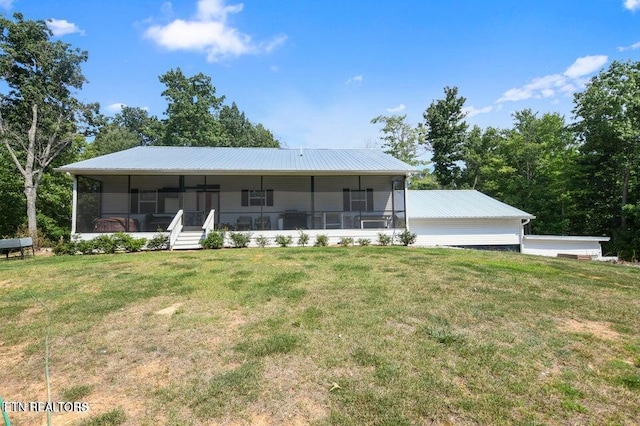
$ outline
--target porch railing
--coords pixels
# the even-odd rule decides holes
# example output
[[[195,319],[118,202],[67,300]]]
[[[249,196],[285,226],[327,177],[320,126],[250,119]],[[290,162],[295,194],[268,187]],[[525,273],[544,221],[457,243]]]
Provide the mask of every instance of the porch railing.
[[[183,216],[184,212],[181,208],[176,214],[167,229],[170,233],[169,238],[169,248],[173,247],[179,235],[183,228]]]
[[[215,224],[215,211],[213,208],[209,213],[202,227],[202,228],[204,232],[204,237],[205,239],[214,228]]]

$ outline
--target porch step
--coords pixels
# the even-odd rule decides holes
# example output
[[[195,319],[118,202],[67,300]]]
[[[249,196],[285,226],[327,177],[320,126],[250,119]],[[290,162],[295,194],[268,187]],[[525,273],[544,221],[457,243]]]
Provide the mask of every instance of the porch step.
[[[203,249],[200,243],[203,237],[203,231],[184,231],[179,234],[175,243],[172,247],[172,250],[186,250]]]

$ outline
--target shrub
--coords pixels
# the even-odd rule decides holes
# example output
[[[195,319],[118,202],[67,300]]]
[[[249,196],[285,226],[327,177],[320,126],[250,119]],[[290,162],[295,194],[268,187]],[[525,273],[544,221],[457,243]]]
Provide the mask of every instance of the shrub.
[[[392,244],[393,242],[393,237],[389,235],[383,233],[379,233],[378,236],[378,244],[383,246],[387,246]]]
[[[123,232],[119,232],[112,235],[112,239],[114,242],[117,250],[128,252],[136,252],[140,251],[145,244],[147,240],[144,238],[135,238],[129,234]]]
[[[359,238],[357,241],[358,245],[363,246],[369,246],[371,242],[371,240],[367,238]]]
[[[265,236],[261,235],[259,235],[259,236],[255,238],[256,243],[259,247],[263,248],[270,244],[269,243],[268,239]]]
[[[400,233],[398,238],[402,244],[402,245],[407,246],[414,243],[417,237],[415,233],[411,233],[408,229],[406,229],[401,233]]]
[[[339,244],[345,247],[353,246],[354,242],[354,239],[350,237],[341,237],[339,240]]]
[[[159,233],[155,234],[152,238],[147,241],[147,249],[152,251],[161,250],[165,250],[169,248],[169,236],[163,233],[159,232]]]
[[[315,241],[314,246],[319,247],[324,247],[328,246],[328,236],[325,234],[318,234]]]
[[[251,234],[249,233],[242,233],[230,232],[229,237],[232,242],[233,246],[236,248],[246,248],[248,245],[251,239]]]
[[[277,235],[275,238],[275,242],[281,247],[287,247],[291,244],[293,240],[291,236]]]
[[[204,249],[219,249],[224,246],[225,234],[225,230],[219,230],[217,231],[213,231],[209,233],[207,237],[201,243]]]
[[[80,240],[75,243],[75,246],[76,252],[80,252],[82,254],[93,254],[95,246],[94,240]]]
[[[297,244],[300,246],[305,247],[309,242],[309,235],[300,230]]]
[[[98,252],[107,254],[111,254],[115,253],[116,249],[118,248],[117,241],[115,235],[112,237],[108,235],[100,235],[93,239],[93,248]]]
[[[72,241],[66,241],[61,239],[54,245],[52,250],[55,255],[74,255],[76,252],[76,243]]]

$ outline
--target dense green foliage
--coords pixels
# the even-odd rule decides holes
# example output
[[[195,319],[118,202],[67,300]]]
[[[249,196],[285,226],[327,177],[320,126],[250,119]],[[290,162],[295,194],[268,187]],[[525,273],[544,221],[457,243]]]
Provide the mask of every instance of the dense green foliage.
[[[469,128],[465,120],[464,97],[458,95],[458,88],[445,87],[445,98],[433,101],[424,113],[424,122],[412,129],[421,133],[420,139],[407,138],[411,128],[404,121],[406,116],[376,117],[372,122],[385,122],[380,138],[389,153],[412,164],[412,157],[406,153],[416,152],[420,143],[425,145],[432,151],[432,165],[410,181],[411,189],[464,188],[475,189],[537,216],[531,224],[531,232],[539,234],[607,235],[613,238],[604,251],[630,259],[638,259],[640,252],[640,91],[640,62],[613,62],[610,67],[591,79],[583,91],[574,95],[574,123],[567,123],[564,117],[556,113],[539,114],[529,109],[514,112],[511,128]]]

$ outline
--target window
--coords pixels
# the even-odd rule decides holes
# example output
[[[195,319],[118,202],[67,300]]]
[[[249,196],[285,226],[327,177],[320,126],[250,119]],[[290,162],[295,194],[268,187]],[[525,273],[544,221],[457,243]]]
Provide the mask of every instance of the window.
[[[343,191],[343,207],[344,211],[373,211],[373,188],[368,188],[365,190],[359,190],[344,188]]]
[[[157,209],[157,190],[141,190],[139,193],[139,213],[156,213]]]
[[[273,190],[242,190],[241,197],[241,206],[274,206],[273,195]]]

